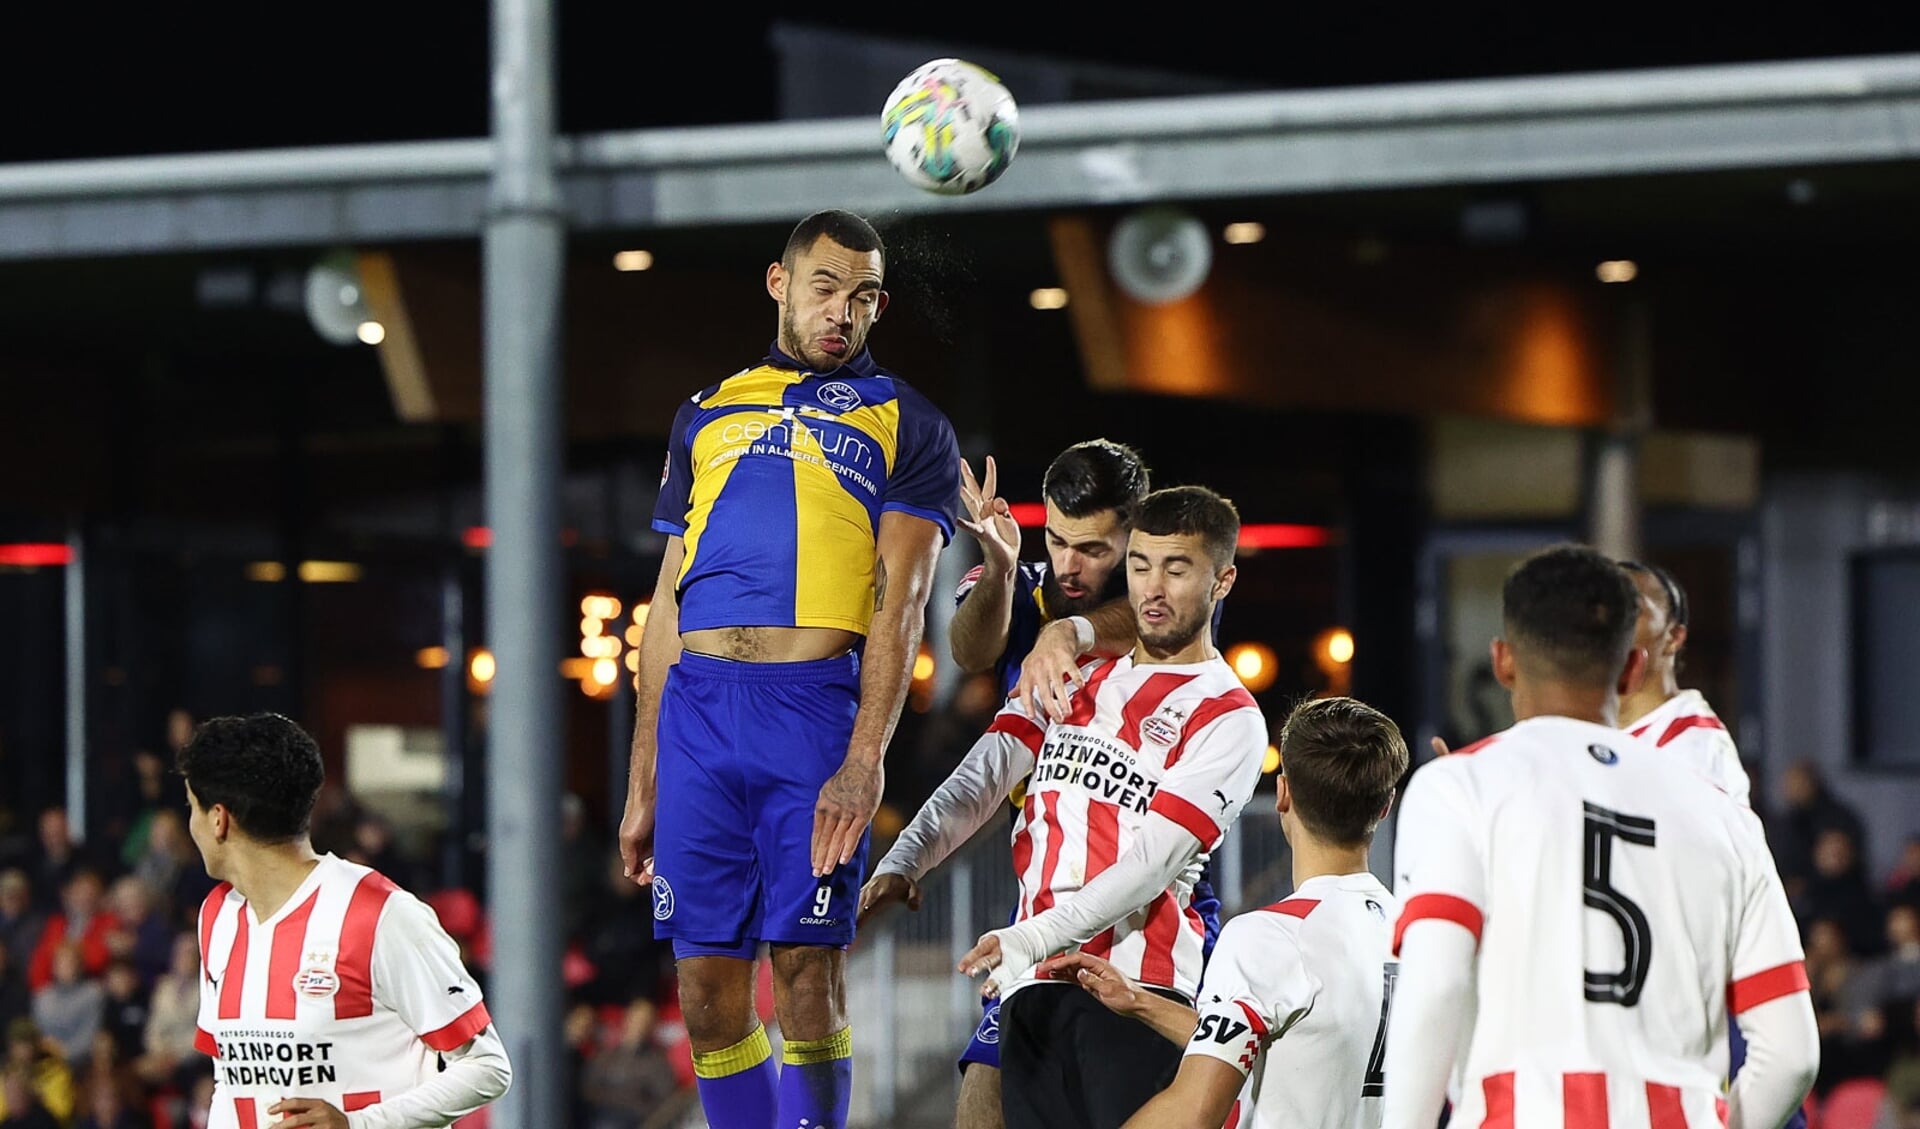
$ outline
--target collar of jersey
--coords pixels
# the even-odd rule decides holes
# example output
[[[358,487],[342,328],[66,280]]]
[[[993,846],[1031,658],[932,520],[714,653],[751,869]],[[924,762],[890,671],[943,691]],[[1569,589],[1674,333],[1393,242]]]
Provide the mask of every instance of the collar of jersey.
[[[871,358],[870,351],[864,348],[837,368],[826,372],[815,372],[802,362],[785,354],[776,343],[770,346],[765,361],[768,366],[802,372],[804,376],[822,379],[875,376],[878,372],[877,363]]]

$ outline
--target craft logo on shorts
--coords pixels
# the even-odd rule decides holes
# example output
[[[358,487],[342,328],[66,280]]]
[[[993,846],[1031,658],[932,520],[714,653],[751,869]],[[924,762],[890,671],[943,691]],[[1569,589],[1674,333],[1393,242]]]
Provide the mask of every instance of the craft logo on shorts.
[[[332,954],[324,952],[308,952],[302,966],[292,979],[292,986],[297,994],[311,999],[322,1000],[334,996],[339,988],[339,979],[332,967]]]
[[[816,395],[821,403],[840,412],[846,412],[858,407],[862,402],[860,395],[851,385],[841,381],[834,381],[821,386]]]
[[[652,890],[654,897],[653,917],[657,920],[664,921],[671,917],[675,908],[674,894],[667,880],[663,876],[655,875],[652,884]]]
[[[976,1038],[981,1044],[992,1045],[999,1043],[1000,1005],[997,1001],[987,1011],[976,1033]]]
[[[1587,750],[1596,761],[1603,765],[1614,765],[1618,760],[1618,754],[1610,748],[1604,745],[1596,743],[1588,745]]]
[[[1172,721],[1154,714],[1143,720],[1140,725],[1140,733],[1143,739],[1158,745],[1170,747],[1176,742],[1179,736],[1179,728]]]

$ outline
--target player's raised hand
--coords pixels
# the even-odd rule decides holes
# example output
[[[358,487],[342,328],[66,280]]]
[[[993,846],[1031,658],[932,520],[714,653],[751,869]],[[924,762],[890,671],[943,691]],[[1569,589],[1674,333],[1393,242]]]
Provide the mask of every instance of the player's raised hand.
[[[269,1107],[267,1113],[271,1116],[278,1116],[282,1119],[274,1123],[274,1129],[348,1129],[349,1123],[344,1113],[328,1103],[315,1099],[294,1098],[283,1100]]]
[[[1050,958],[1039,966],[1036,976],[1041,979],[1065,980],[1077,983],[1104,1006],[1119,1015],[1131,1015],[1139,1010],[1140,987],[1106,960],[1077,951]]]
[[[981,545],[986,569],[1009,575],[1017,566],[1021,535],[1020,527],[1012,516],[1008,503],[997,495],[997,468],[992,455],[985,459],[985,484],[977,481],[966,459],[961,460],[962,484],[961,497],[970,517],[958,521]]]
[[[822,786],[817,799],[811,848],[814,877],[827,877],[839,866],[850,862],[864,832],[879,807],[884,781],[882,763],[849,756],[838,771]]]
[[[639,886],[650,887],[653,879],[653,865],[652,848],[656,805],[653,797],[630,794],[618,833],[618,841],[623,864],[623,874]]]
[[[1074,693],[1086,684],[1079,666],[1081,655],[1075,626],[1064,619],[1046,624],[1038,634],[1035,644],[1024,661],[1013,693],[1034,719],[1050,718],[1054,721],[1064,721],[1071,711]]]
[[[918,912],[922,899],[922,891],[918,883],[904,875],[892,872],[877,874],[864,885],[860,893],[856,926],[864,926],[870,916],[895,903],[904,903],[910,911]]]

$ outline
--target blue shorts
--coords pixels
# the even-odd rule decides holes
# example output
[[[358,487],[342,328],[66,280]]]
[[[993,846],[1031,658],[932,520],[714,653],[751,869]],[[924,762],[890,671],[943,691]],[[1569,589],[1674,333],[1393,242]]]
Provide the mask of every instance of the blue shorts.
[[[652,900],[656,938],[672,938],[676,957],[708,956],[755,957],[759,942],[844,947],[853,940],[857,905],[871,831],[864,832],[852,860],[824,879],[813,876],[810,853],[818,791],[844,762],[859,701],[858,655],[801,663],[745,663],[685,652],[665,679],[657,726],[657,806]]]
[[[958,1068],[963,1075],[969,1065],[980,1064],[996,1070],[1000,1069],[999,1045],[1000,1035],[1000,999],[982,997],[984,1014],[958,1061]],[[1219,913],[1221,904],[1211,884],[1211,869],[1209,860],[1195,886],[1190,905],[1201,915],[1205,932],[1203,944],[1203,959],[1209,958],[1220,930]],[[1009,916],[1009,926],[1017,919],[1018,905]]]

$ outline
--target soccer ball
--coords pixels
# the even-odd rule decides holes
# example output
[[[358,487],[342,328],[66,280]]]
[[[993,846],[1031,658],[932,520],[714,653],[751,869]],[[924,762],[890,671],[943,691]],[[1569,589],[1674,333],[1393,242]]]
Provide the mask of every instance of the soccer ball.
[[[882,114],[884,150],[890,163],[911,184],[926,191],[947,195],[970,194],[994,182],[1005,172],[1014,157],[1019,141],[1018,109],[1010,93],[993,74],[973,64],[952,58],[929,61],[909,74],[890,94]]]

